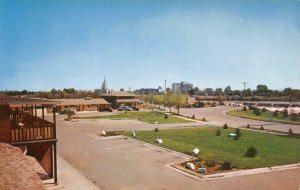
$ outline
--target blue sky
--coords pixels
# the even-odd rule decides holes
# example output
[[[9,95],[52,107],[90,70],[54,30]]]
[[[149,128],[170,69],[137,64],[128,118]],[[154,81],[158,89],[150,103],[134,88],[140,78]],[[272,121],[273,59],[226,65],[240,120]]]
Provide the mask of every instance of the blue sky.
[[[208,87],[216,88],[230,85],[235,89],[243,89],[242,81],[247,81],[250,88],[255,88],[257,84],[266,84],[272,89],[281,89],[285,87],[300,88],[300,1],[225,1],[185,1],[167,0],[163,1],[153,0],[127,0],[113,1],[75,0],[71,1],[63,0],[0,0],[0,90],[10,89],[47,90],[54,88],[63,88],[72,87],[78,89],[92,89],[99,88],[105,75],[109,87],[115,90],[132,88],[153,87],[163,86],[166,78],[168,87],[173,82],[188,81],[202,89]]]

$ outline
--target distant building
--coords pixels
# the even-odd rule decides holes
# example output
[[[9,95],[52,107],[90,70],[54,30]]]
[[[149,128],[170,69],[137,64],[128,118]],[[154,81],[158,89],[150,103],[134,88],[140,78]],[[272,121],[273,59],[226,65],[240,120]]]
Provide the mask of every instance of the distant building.
[[[183,81],[180,83],[172,83],[172,91],[176,93],[180,92],[184,93],[188,93],[189,90],[193,89],[193,85],[192,83],[188,83],[188,82]]]
[[[102,84],[101,89],[95,89],[95,93],[96,92],[100,94],[108,93],[109,91],[107,83],[105,78],[104,76],[104,80]]]
[[[116,109],[120,107],[122,105],[133,106],[140,107],[140,106],[142,102],[137,97],[137,95],[128,92],[122,91],[113,91],[115,92],[111,92],[99,95],[102,96],[100,97],[105,99],[105,100],[111,104],[112,108]]]
[[[180,83],[172,83],[172,92],[178,93],[179,91],[180,93]]]
[[[162,86],[161,88],[160,86],[157,88],[143,88],[138,90],[139,94],[162,94],[163,92]]]

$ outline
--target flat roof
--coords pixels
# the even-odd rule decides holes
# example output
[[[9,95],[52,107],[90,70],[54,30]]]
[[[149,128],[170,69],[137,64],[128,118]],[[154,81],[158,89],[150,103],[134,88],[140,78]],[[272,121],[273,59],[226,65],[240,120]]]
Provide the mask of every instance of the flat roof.
[[[115,91],[108,93],[100,94],[101,97],[136,97],[136,95],[128,92],[122,91]]]
[[[58,101],[60,102],[56,105],[100,105],[98,104],[103,105],[107,105],[109,104],[105,99],[101,98],[93,98],[89,99],[53,99],[51,100]]]
[[[119,99],[115,101],[118,103],[131,103],[142,102],[138,99]]]

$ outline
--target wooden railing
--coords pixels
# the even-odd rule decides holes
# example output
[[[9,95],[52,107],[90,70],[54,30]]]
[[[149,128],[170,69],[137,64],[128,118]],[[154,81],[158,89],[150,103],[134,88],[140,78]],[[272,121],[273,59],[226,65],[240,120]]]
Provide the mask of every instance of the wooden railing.
[[[2,118],[0,122],[0,142],[11,143],[20,142],[33,141],[56,139],[55,125],[52,123],[32,115],[28,113],[20,112],[12,112],[8,118]]]
[[[49,139],[53,139],[55,138],[54,129],[54,125],[52,124],[41,124],[39,125],[24,125],[23,127],[13,128],[11,130],[11,142],[17,142],[32,141],[45,140]]]

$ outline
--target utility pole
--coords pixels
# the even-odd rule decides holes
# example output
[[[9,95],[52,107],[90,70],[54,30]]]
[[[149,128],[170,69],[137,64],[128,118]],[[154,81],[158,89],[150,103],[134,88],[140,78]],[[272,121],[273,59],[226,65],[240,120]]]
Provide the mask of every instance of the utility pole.
[[[243,91],[244,98],[244,102],[245,100],[245,93],[247,82],[242,82],[244,86],[244,93]]]

